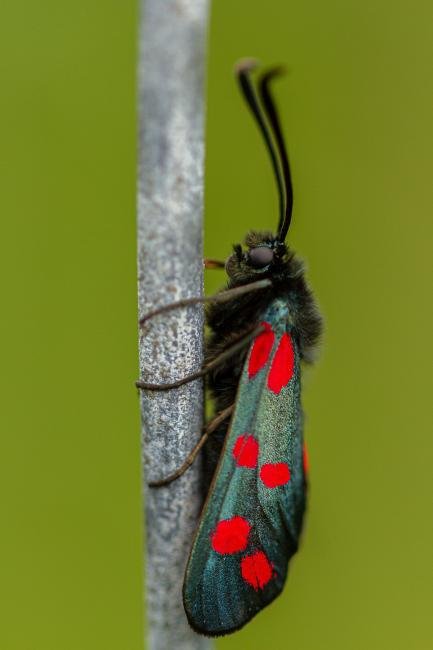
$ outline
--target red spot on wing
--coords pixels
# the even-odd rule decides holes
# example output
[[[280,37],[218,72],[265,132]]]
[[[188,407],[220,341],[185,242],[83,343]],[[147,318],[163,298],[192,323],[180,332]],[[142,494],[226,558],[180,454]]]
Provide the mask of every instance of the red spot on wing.
[[[260,324],[266,329],[255,338],[251,351],[248,367],[248,374],[249,378],[254,377],[266,364],[273,346],[275,336],[270,324],[266,322]]]
[[[306,446],[304,442],[303,451],[303,464],[304,474],[308,474],[309,470],[309,458]]]
[[[257,591],[264,588],[267,583],[271,580],[273,571],[272,570],[272,565],[263,551],[258,551],[241,559],[241,570],[242,578]]]
[[[265,463],[260,470],[260,477],[265,486],[269,488],[273,488],[287,484],[290,479],[290,470],[287,463]]]
[[[293,375],[295,359],[293,346],[291,338],[287,333],[284,333],[281,338],[276,352],[272,362],[272,365],[268,377],[268,388],[273,392],[277,394],[281,391],[282,388],[288,384]]]
[[[223,520],[218,523],[214,531],[211,535],[211,544],[214,551],[223,554],[230,554],[245,550],[247,546],[248,538],[251,527],[247,520],[240,516],[234,516],[229,519]]]
[[[240,435],[237,439],[233,449],[233,455],[236,461],[237,465],[249,468],[254,468],[257,466],[257,462],[259,450],[259,446],[257,440],[251,435]]]

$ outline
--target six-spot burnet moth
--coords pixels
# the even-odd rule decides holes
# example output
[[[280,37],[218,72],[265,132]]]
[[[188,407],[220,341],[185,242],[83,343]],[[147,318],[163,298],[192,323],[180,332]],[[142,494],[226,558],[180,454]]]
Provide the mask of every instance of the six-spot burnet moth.
[[[203,446],[208,473],[213,476],[192,546],[183,587],[184,608],[190,625],[198,632],[212,636],[223,635],[239,629],[282,591],[290,559],[298,547],[306,501],[307,476],[306,455],[303,439],[303,417],[301,405],[301,361],[309,362],[321,332],[321,318],[306,282],[302,263],[284,243],[291,221],[293,198],[289,163],[278,116],[270,90],[270,81],[281,72],[277,67],[266,71],[259,77],[256,88],[249,76],[254,63],[246,60],[237,66],[236,71],[242,93],[260,129],[271,159],[279,196],[279,221],[276,233],[250,231],[245,238],[246,250],[237,245],[225,264],[214,260],[204,261],[208,268],[225,268],[228,275],[228,287],[212,297],[183,300],[153,311],[141,319],[141,326],[151,317],[170,309],[208,301],[207,321],[211,334],[207,344],[205,365],[201,370],[172,384],[155,385],[140,381],[136,383],[141,389],[164,390],[179,386],[200,376],[206,376],[217,414],[206,427],[199,443],[179,470],[151,486],[162,486],[179,477],[190,465]]]

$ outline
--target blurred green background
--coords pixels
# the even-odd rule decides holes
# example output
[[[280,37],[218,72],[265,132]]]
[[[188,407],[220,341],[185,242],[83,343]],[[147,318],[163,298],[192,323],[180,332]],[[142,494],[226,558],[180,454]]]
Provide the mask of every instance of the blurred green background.
[[[263,146],[231,78],[234,60],[246,55],[289,64],[291,72],[276,90],[290,149],[296,197],[290,243],[308,262],[309,276],[327,321],[321,362],[304,379],[312,486],[306,533],[283,596],[239,633],[217,642],[217,649],[375,650],[432,649],[432,472],[431,381],[433,185],[433,4],[423,1],[370,0],[311,2],[217,0],[214,4],[210,29],[207,132],[206,254],[224,258],[249,227],[273,228],[276,222],[276,194]],[[138,650],[142,648],[142,550],[138,403],[132,383],[137,373],[135,257],[135,81],[137,10],[135,2],[3,2],[0,9],[2,282],[1,493],[1,650]],[[206,288],[213,291],[223,278],[215,272]]]

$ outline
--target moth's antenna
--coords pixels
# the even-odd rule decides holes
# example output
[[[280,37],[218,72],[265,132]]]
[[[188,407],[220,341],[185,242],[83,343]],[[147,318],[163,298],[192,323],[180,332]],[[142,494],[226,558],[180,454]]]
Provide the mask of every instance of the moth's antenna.
[[[272,138],[261,109],[249,75],[250,71],[256,66],[256,62],[251,59],[246,59],[239,62],[236,66],[235,70],[242,93],[255,119],[263,137],[270,156],[278,191],[279,199],[279,234],[285,220],[285,216],[287,212],[283,181],[278,160],[278,156]]]
[[[283,175],[286,196],[285,213],[280,219],[278,230],[278,237],[282,243],[285,239],[291,222],[293,203],[293,193],[289,161],[284,139],[281,128],[280,120],[269,88],[269,84],[274,77],[281,75],[285,70],[281,67],[275,67],[262,74],[259,80],[259,94],[277,144]]]

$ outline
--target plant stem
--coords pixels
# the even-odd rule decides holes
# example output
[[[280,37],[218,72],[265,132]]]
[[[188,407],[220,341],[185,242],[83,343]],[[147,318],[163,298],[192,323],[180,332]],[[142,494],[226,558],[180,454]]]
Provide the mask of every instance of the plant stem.
[[[138,281],[140,317],[151,309],[182,298],[203,295],[202,237],[204,142],[204,73],[208,0],[143,0],[140,29],[139,94]],[[144,485],[147,541],[146,550],[148,645],[149,650],[206,650],[211,647],[209,640],[198,636],[189,628],[183,609],[181,591],[185,566],[202,501],[199,463],[195,464],[180,478],[170,485],[151,490],[147,489],[147,481],[164,477],[181,465],[199,439],[203,423],[203,389],[200,380],[165,392],[141,392]],[[143,325],[139,340],[140,376],[144,381],[165,382],[173,381],[200,368],[203,360],[203,306],[197,305],[159,315]]]

